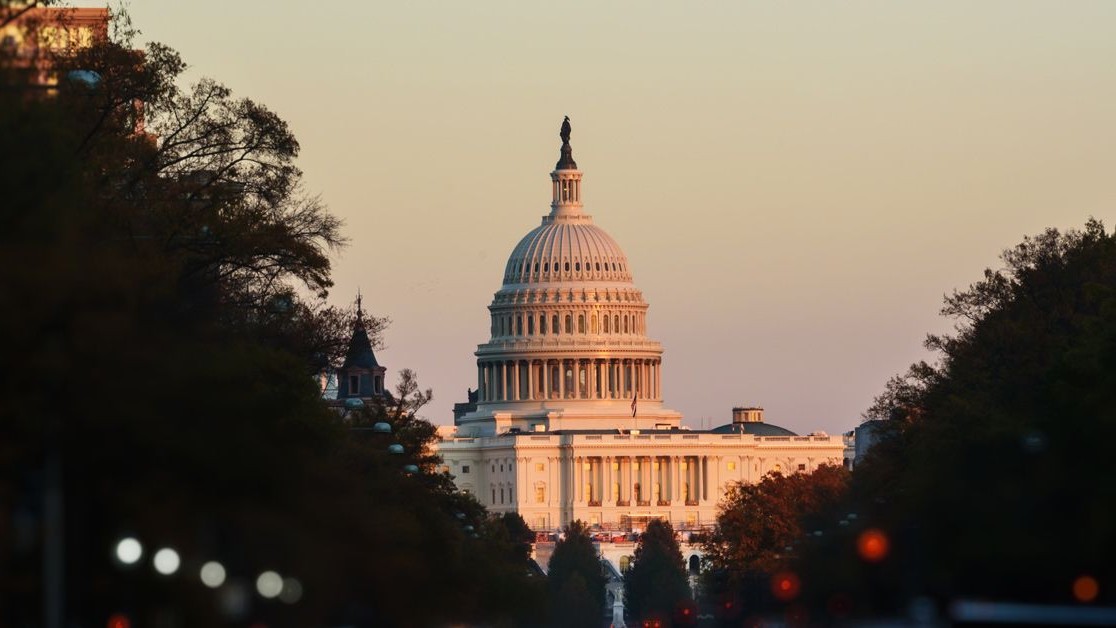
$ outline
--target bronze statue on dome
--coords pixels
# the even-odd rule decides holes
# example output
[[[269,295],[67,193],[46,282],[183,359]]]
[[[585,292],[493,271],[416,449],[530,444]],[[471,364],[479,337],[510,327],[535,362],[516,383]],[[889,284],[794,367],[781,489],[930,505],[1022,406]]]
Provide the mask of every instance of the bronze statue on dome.
[[[560,132],[560,136],[564,144],[568,144],[570,139],[571,129],[570,120],[568,116],[565,116],[561,128]]]

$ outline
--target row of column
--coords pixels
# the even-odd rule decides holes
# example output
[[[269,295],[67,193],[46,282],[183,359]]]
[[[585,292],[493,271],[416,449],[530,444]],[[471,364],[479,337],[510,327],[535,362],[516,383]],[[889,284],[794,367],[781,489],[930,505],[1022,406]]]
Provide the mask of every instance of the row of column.
[[[696,505],[709,499],[709,456],[603,456],[603,457],[574,457],[574,482],[573,499],[575,504],[594,506],[606,504],[621,506],[662,506],[676,504]]]
[[[552,359],[546,360],[478,361],[478,386],[481,402],[560,399],[628,399],[634,396],[640,399],[661,399],[661,361],[657,359]]]

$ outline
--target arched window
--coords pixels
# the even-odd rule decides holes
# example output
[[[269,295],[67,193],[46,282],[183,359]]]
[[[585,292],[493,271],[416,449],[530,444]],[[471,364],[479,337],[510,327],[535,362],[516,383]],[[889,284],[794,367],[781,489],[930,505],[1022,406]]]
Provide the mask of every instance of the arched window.
[[[596,271],[599,272],[601,271],[601,266],[600,262],[596,262],[595,267]]]
[[[534,335],[535,332],[534,327],[534,323],[535,319],[533,315],[529,315],[527,320],[528,322],[528,335]]]
[[[516,336],[523,336],[523,319],[521,315],[516,315]]]
[[[507,332],[506,327],[506,320],[504,317],[500,317],[500,334],[501,336],[506,335]]]
[[[539,264],[540,263],[536,262],[534,264],[534,271],[532,271],[536,274],[538,274],[539,270]]]
[[[606,334],[612,333],[610,331],[610,315],[605,314],[603,318],[603,332]]]
[[[629,333],[629,319],[628,315],[624,315],[624,332],[625,334]]]
[[[578,319],[578,333],[582,334],[586,334],[585,319],[584,314],[579,314]]]
[[[620,324],[619,315],[614,315],[613,320],[613,325],[614,333],[620,333]]]
[[[570,270],[570,264],[568,261],[564,263],[564,268],[565,272],[569,272]]]
[[[569,334],[573,334],[572,321],[572,316],[568,314],[565,317],[565,333]]]
[[[549,273],[549,266],[550,266],[549,262],[545,262],[547,263],[544,263],[544,272]]]
[[[559,317],[556,313],[552,319],[552,331],[554,334],[558,334],[560,330]]]
[[[540,316],[539,323],[540,334],[545,335],[547,332],[547,318],[545,314]]]
[[[575,271],[581,272],[580,271],[580,262],[576,262],[575,265]]]
[[[593,314],[591,320],[591,333],[596,334],[598,333],[598,318],[596,314]]]

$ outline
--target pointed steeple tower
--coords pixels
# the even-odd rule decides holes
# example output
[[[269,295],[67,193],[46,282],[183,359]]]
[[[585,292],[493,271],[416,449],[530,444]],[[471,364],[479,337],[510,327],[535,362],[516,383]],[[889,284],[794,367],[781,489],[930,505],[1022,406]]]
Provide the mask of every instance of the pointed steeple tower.
[[[358,291],[356,303],[356,311],[352,334],[343,365],[338,371],[338,399],[375,397],[384,395],[384,376],[386,369],[377,362],[363,319],[362,298]]]

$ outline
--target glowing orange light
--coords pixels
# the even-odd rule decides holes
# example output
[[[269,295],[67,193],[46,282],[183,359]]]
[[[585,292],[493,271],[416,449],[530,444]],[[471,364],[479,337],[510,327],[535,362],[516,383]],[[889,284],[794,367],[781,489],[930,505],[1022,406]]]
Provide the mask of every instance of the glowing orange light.
[[[779,600],[785,602],[792,600],[797,597],[800,589],[800,581],[796,574],[792,572],[780,572],[775,575],[772,580],[772,594]]]
[[[871,562],[878,562],[882,560],[887,556],[889,549],[889,542],[887,537],[881,530],[874,529],[868,529],[861,533],[857,541],[857,546],[858,552],[862,559]]]
[[[131,622],[127,615],[119,613],[110,616],[107,622],[107,628],[131,628]]]
[[[1080,602],[1085,603],[1093,602],[1097,597],[1099,593],[1099,583],[1094,577],[1087,575],[1082,575],[1075,579],[1073,583],[1073,594],[1075,599]]]

